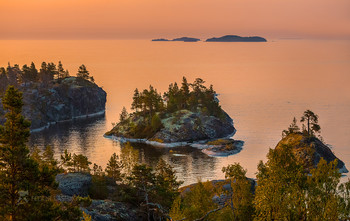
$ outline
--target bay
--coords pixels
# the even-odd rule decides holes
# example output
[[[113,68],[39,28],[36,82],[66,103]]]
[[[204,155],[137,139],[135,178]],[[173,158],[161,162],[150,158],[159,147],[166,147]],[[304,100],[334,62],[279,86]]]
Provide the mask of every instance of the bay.
[[[184,185],[196,182],[199,177],[203,180],[219,179],[224,177],[221,168],[237,161],[248,170],[247,176],[254,177],[259,160],[265,160],[269,148],[274,148],[281,137],[282,130],[287,128],[294,116],[299,119],[305,109],[310,109],[319,115],[322,135],[326,143],[331,145],[335,154],[350,168],[350,41],[320,40],[280,40],[276,39],[265,43],[215,43],[153,42],[146,40],[0,40],[0,66],[7,66],[7,63],[23,65],[33,61],[39,68],[42,61],[58,63],[60,60],[73,76],[81,64],[85,64],[99,86],[102,86],[107,93],[107,101],[106,116],[57,124],[42,132],[32,134],[30,144],[42,147],[49,144],[55,148],[57,158],[66,149],[72,152],[85,154],[92,162],[105,167],[110,156],[115,152],[120,153],[120,143],[102,137],[104,133],[112,128],[112,123],[118,121],[119,114],[123,106],[130,108],[134,88],[145,89],[151,84],[161,92],[167,90],[169,84],[174,81],[181,82],[182,76],[186,76],[190,82],[199,77],[205,80],[208,86],[212,83],[217,92],[223,109],[233,118],[237,132],[234,138],[246,141],[243,150],[236,155],[218,158],[209,157],[195,149],[187,147],[170,149],[153,147],[145,145],[134,145],[140,152],[143,161],[155,166],[160,157],[175,166],[179,179],[185,181]]]

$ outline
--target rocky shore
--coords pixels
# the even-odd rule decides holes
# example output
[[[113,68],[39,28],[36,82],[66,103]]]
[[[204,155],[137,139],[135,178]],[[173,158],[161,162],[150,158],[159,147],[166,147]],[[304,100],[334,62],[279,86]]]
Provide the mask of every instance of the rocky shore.
[[[131,129],[129,125],[136,125],[140,120],[138,116],[130,117],[130,122],[124,125],[120,124],[105,134],[105,137],[120,142],[143,143],[155,146],[168,148],[182,146],[191,146],[202,150],[202,152],[210,156],[226,156],[238,153],[241,150],[244,143],[243,141],[237,141],[230,138],[235,134],[236,130],[233,125],[233,121],[226,112],[221,118],[206,115],[201,112],[194,112],[187,110],[181,110],[165,117],[161,120],[163,127],[150,138],[141,138],[133,137],[130,132]],[[221,143],[217,141],[221,139]]]
[[[22,92],[23,90],[23,99],[24,103],[23,112],[24,116],[31,121],[31,132],[37,132],[59,122],[67,121],[79,118],[91,117],[105,114],[106,93],[103,89],[94,83],[80,78],[72,77],[68,77],[59,82],[57,81],[45,87],[41,85],[37,84],[28,85],[19,87]],[[4,118],[0,114],[0,123],[4,123]],[[0,113],[4,112],[0,106]]]

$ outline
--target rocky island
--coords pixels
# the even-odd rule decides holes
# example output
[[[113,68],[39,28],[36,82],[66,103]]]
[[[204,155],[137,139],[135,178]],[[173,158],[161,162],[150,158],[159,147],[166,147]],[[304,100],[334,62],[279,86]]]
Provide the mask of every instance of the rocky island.
[[[265,38],[257,36],[247,37],[243,37],[235,35],[226,35],[226,36],[210,38],[205,41],[208,42],[267,42],[267,40]]]
[[[337,159],[337,167],[340,173],[347,173],[348,171],[343,161],[336,157],[330,148],[324,144],[321,140],[316,137],[309,137],[305,134],[299,132],[297,133],[291,133],[286,136],[277,144],[276,149],[280,149],[286,145],[290,145],[295,156],[297,160],[301,162],[307,170],[316,167],[322,158],[329,163]]]
[[[187,37],[182,37],[180,38],[176,38],[171,40],[163,38],[156,39],[152,39],[152,41],[175,41],[190,42],[197,42],[201,40],[197,38]]]
[[[84,65],[79,68],[78,77],[70,77],[68,71],[64,70],[61,63],[57,66],[52,63],[46,64],[44,61],[39,72],[36,68],[33,62],[30,66],[24,65],[21,70],[18,65],[0,69],[0,93],[6,90],[8,85],[14,85],[23,92],[23,100],[24,104],[23,111],[23,115],[31,121],[31,131],[34,132],[45,128],[52,124],[84,117],[90,117],[104,114],[106,101],[106,92],[100,87],[94,83],[94,79],[89,74]],[[0,124],[4,123],[4,111],[1,105],[0,110]]]
[[[205,83],[202,79],[198,78],[192,83],[188,83],[186,78],[184,77],[180,88],[176,82],[169,85],[169,90],[162,95],[155,89],[151,86],[140,93],[137,88],[134,94],[132,106],[133,113],[128,114],[125,107],[120,115],[120,119],[119,123],[115,125],[113,129],[105,134],[106,137],[123,142],[132,142],[145,143],[156,146],[168,147],[183,146],[189,145],[198,148],[203,149],[203,152],[213,156],[225,156],[239,152],[243,145],[243,141],[236,141],[228,138],[232,137],[236,131],[233,125],[233,121],[227,113],[220,107],[216,92],[214,90],[212,85],[208,88],[203,84]],[[218,140],[220,138],[224,139]]]

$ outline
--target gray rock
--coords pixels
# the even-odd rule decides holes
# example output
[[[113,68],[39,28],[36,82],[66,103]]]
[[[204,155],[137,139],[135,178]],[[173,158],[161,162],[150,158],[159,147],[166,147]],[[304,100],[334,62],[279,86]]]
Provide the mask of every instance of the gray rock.
[[[31,121],[31,131],[39,128],[46,127],[50,124],[74,119],[80,116],[88,116],[97,113],[103,113],[105,109],[106,99],[106,92],[95,84],[89,81],[80,78],[70,77],[58,82],[56,82],[49,85],[47,87],[43,85],[21,86],[20,89],[23,93],[23,100],[24,104],[23,111],[24,116]],[[4,123],[4,118],[2,114],[0,116],[0,124]],[[1,104],[0,106],[0,113],[3,112]],[[31,87],[36,87],[39,89],[34,89]]]
[[[139,217],[138,212],[135,208],[132,208],[128,205],[124,203],[117,202],[113,202],[108,200],[93,200],[91,205],[87,208],[83,208],[84,211],[91,216],[93,220],[98,221],[113,221],[118,220],[133,221],[137,221],[142,220],[142,217]]]
[[[59,174],[56,176],[56,180],[59,184],[58,188],[61,190],[62,194],[70,196],[78,195],[81,196],[88,196],[88,190],[92,182],[92,179],[90,174],[76,173],[68,173],[66,174]]]
[[[233,125],[233,120],[225,113],[223,120],[213,116],[208,116],[204,114],[200,113],[194,113],[187,111],[183,115],[179,117],[175,120],[171,119],[167,119],[163,121],[164,128],[162,129],[153,136],[153,139],[158,139],[162,140],[166,143],[179,142],[191,142],[201,140],[211,139],[218,138],[222,138],[234,134],[236,130]]]

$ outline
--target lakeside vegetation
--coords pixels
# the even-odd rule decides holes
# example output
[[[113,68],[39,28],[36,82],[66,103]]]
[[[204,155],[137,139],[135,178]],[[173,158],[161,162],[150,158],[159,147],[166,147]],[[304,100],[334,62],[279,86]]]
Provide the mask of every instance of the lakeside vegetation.
[[[321,159],[318,164],[308,168],[298,159],[293,151],[294,145],[283,145],[278,148],[270,149],[267,155],[267,162],[259,162],[256,183],[246,177],[246,170],[236,163],[223,168],[226,180],[214,186],[211,182],[199,182],[195,185],[178,190],[182,182],[177,180],[174,169],[161,159],[155,169],[139,161],[139,152],[129,144],[122,147],[122,151],[120,156],[113,154],[110,159],[105,170],[95,164],[91,170],[89,159],[82,155],[71,154],[65,151],[59,162],[53,158],[54,152],[49,146],[42,152],[35,147],[31,152],[26,144],[30,134],[29,129],[30,123],[21,114],[23,103],[21,93],[11,85],[2,99],[7,121],[0,129],[0,217],[6,220],[80,220],[82,215],[84,220],[89,220],[91,216],[82,213],[78,206],[85,207],[91,204],[92,199],[106,199],[129,204],[137,208],[144,220],[340,220],[350,219],[350,181],[340,184],[340,173],[337,167],[337,160],[331,162]],[[89,197],[73,197],[72,202],[60,202],[54,197],[58,194],[55,176],[64,171],[75,173],[91,173],[93,177],[89,192]],[[303,128],[300,132],[295,119],[291,125],[284,133],[284,137],[303,134],[306,139],[315,139],[315,134],[320,131],[317,115],[307,109],[301,119],[304,124]],[[223,188],[225,184],[229,184],[229,188]],[[109,193],[111,185],[113,194]],[[219,202],[214,200],[219,198]]]

